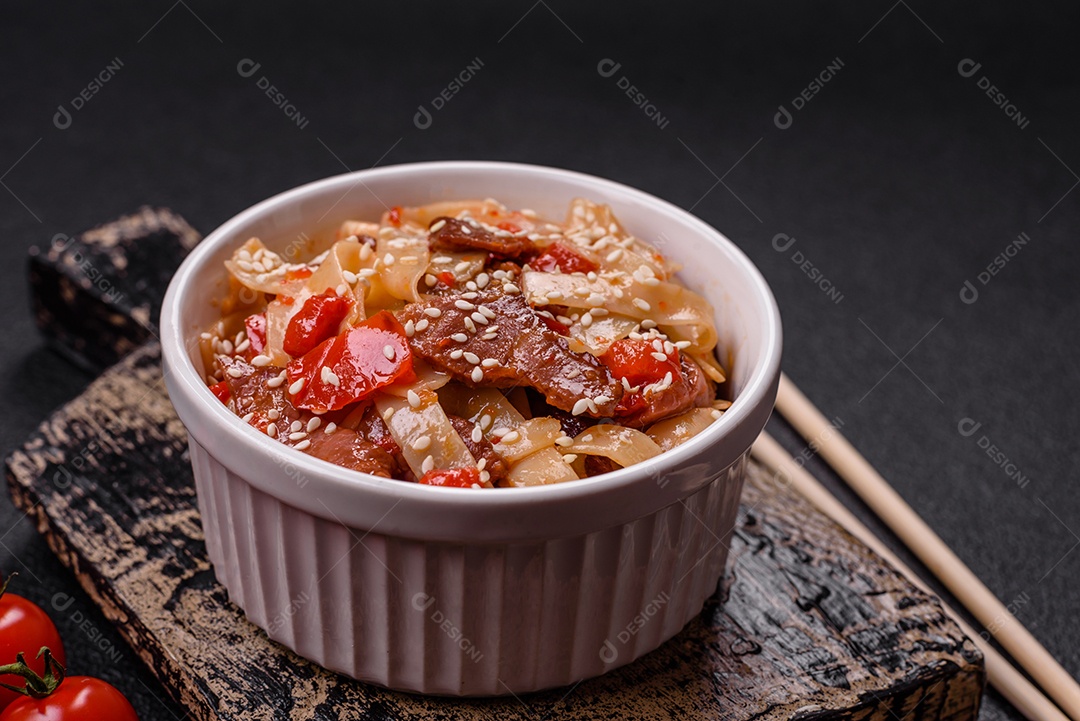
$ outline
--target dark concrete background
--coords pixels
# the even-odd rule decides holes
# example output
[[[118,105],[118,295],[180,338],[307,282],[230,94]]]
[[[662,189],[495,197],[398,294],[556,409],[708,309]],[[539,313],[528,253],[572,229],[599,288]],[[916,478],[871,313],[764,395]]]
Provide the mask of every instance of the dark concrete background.
[[[1079,253],[1074,235],[1080,216],[1080,155],[1076,4],[929,3],[922,0],[697,6],[679,3],[592,6],[549,0],[455,6],[443,3],[360,6],[225,7],[199,0],[83,5],[6,3],[0,8],[3,128],[0,144],[0,292],[7,338],[0,348],[0,448],[13,449],[49,411],[77,394],[89,379],[43,348],[28,313],[25,250],[61,232],[72,234],[147,203],[171,206],[205,233],[249,204],[302,182],[370,165],[457,158],[514,160],[567,167],[623,181],[691,209],[740,244],[772,283],[785,319],[787,372],[972,568],[1074,674],[1080,669],[1078,602],[1080,499],[1074,490],[1080,412],[1075,408]],[[183,717],[6,498],[0,503],[0,568],[22,572],[18,590],[50,607],[73,595],[73,605],[54,614],[68,643],[71,670],[103,675],[132,697],[144,721]],[[479,57],[482,67],[421,130],[413,117]],[[658,123],[619,88],[625,76],[663,117]],[[301,119],[292,119],[258,87],[261,76],[278,88]],[[994,84],[1023,117],[1018,125],[978,85]],[[84,104],[72,101],[111,65],[117,70]],[[1017,717],[991,692],[983,717]],[[810,464],[863,518],[866,513],[823,468]],[[787,428],[774,419],[771,429],[797,452],[801,447]],[[984,285],[977,277],[1005,251],[1006,262]],[[840,69],[814,93],[810,85],[831,64]],[[245,58],[261,65],[250,78],[236,69]],[[621,65],[609,78],[597,71],[605,58]],[[965,280],[979,291],[975,303],[962,302]],[[777,127],[780,105],[792,112],[789,128]],[[958,431],[962,420],[982,424],[968,437]],[[811,99],[796,111],[793,100],[807,88]]]

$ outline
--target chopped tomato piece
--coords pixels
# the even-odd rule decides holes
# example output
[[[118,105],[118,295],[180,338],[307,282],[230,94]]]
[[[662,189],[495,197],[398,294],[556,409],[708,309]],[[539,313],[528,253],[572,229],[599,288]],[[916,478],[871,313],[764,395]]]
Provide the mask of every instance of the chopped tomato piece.
[[[437,278],[445,285],[449,287],[453,287],[456,282],[456,278],[453,273],[447,271],[443,271],[437,274]]]
[[[400,226],[401,222],[401,216],[403,210],[401,206],[395,206],[388,211],[388,222],[392,225],[396,227]]]
[[[336,335],[341,321],[348,315],[351,303],[348,299],[338,296],[331,291],[326,294],[315,295],[308,298],[302,307],[289,321],[282,347],[292,358],[303,356],[329,337]]]
[[[228,384],[224,380],[209,387],[211,392],[223,403],[227,403],[229,401],[231,394]]]
[[[553,272],[560,269],[563,273],[581,272],[586,273],[597,270],[598,266],[586,257],[562,243],[556,242],[547,247],[543,253],[530,263],[532,268],[545,272]]]
[[[522,228],[515,224],[511,222],[507,221],[503,221],[496,224],[499,229],[504,230],[511,233],[517,233],[521,232]]]
[[[396,382],[411,382],[416,378],[410,349],[402,326],[392,314],[386,311],[382,311],[347,331],[324,341],[303,356],[290,362],[287,367],[288,380],[290,387],[302,380],[301,388],[291,396],[293,404],[308,410],[324,412],[338,409],[369,396],[376,390]]]
[[[266,317],[264,313],[250,315],[245,321],[245,326],[246,336],[250,344],[247,360],[261,353],[266,348]]]
[[[480,471],[473,467],[440,470],[436,469],[425,473],[418,483],[436,486],[468,488],[480,483]]]
[[[671,354],[660,353],[649,341],[625,338],[617,341],[599,358],[617,378],[625,378],[632,386],[647,385],[661,381],[669,371],[674,379],[678,379],[681,375],[678,349]],[[657,355],[663,355],[665,359],[660,359]]]
[[[615,417],[622,417],[630,415],[634,415],[643,410],[648,405],[642,393],[638,391],[624,393],[622,397],[616,406],[615,413]]]
[[[286,280],[295,280],[309,278],[314,272],[308,267],[302,267],[300,268],[287,270],[285,276]]]

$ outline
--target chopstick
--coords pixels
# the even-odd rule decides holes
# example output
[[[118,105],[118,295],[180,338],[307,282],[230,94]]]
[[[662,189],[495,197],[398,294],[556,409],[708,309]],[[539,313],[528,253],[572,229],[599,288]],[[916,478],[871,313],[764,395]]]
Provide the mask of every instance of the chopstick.
[[[778,411],[818,452],[876,514],[975,618],[986,628],[995,628],[993,635],[1018,663],[1074,721],[1080,721],[1080,685],[1051,655],[888,483],[828,421],[786,375],[782,373],[776,405]]]
[[[765,465],[791,482],[792,486],[820,510],[885,559],[925,592],[933,594],[932,590],[881,541],[844,506],[838,501],[805,469],[795,464],[793,458],[772,438],[764,431],[753,445],[753,455]],[[946,604],[942,602],[943,608],[983,653],[989,681],[1015,708],[1032,721],[1069,721],[1067,717],[1025,677]]]

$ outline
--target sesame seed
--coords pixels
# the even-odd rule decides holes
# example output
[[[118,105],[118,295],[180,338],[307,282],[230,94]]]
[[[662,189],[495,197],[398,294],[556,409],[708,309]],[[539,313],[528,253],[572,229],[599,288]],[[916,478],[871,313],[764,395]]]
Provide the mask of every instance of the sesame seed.
[[[665,340],[663,344],[665,354],[669,355],[673,354],[676,350],[675,345],[668,340]]]
[[[439,308],[435,307],[429,307],[424,310],[424,314],[432,318],[438,318],[442,316],[442,312]]]
[[[311,440],[302,440],[293,447],[296,449],[302,451],[308,449],[311,445]]]
[[[684,350],[690,346],[691,342],[687,340],[678,341],[673,344],[675,348],[680,350]]]
[[[623,250],[621,248],[617,248],[606,256],[606,262],[613,263],[619,260],[623,254]]]
[[[620,299],[624,297],[624,293],[621,289],[617,287],[612,287],[612,293],[616,298]]]
[[[472,300],[476,299],[479,294],[473,290],[468,292],[462,293],[460,297],[465,299]]]
[[[490,473],[483,469],[480,473],[480,478],[482,482],[487,483],[490,479]]]
[[[391,419],[394,414],[395,410],[393,407],[388,407],[382,415],[383,420],[388,423]]]
[[[652,287],[660,286],[661,282],[658,278],[652,276],[643,279],[642,283],[647,286]]]
[[[495,428],[491,431],[491,435],[495,437],[500,438],[505,435],[509,433],[511,429],[501,426]]]
[[[477,331],[476,326],[473,320],[469,317],[465,317],[463,322],[465,326],[470,332],[474,333]]]
[[[422,435],[414,440],[411,445],[412,449],[416,451],[422,451],[428,448],[431,444],[431,437],[428,435]]]
[[[407,337],[413,337],[415,332],[415,325],[414,321],[410,320],[405,323],[404,328],[405,333]]]
[[[711,414],[713,419],[720,419],[723,414],[721,410],[716,409],[712,409]]]
[[[593,318],[591,313],[587,312],[582,315],[580,321],[582,326],[586,328],[592,326]]]
[[[488,341],[496,339],[497,337],[497,333],[493,332],[489,330],[489,332],[485,333],[480,339]]]
[[[563,292],[556,290],[548,291],[547,296],[549,299],[553,299],[557,300],[563,298]]]
[[[657,323],[651,319],[645,319],[641,321],[641,327],[645,329],[652,329],[657,327]]]
[[[562,457],[563,461],[568,464],[571,464],[577,460],[578,456],[575,454],[563,454]]]
[[[346,283],[350,284],[350,285],[354,284],[359,280],[356,274],[352,272],[347,270],[342,270],[342,276]]]
[[[597,396],[593,399],[597,404],[602,405],[609,403],[613,400],[611,397],[605,394],[602,394]]]
[[[422,332],[426,330],[429,326],[429,321],[425,318],[415,323],[415,332]]]
[[[520,432],[513,430],[506,434],[501,437],[500,442],[502,443],[511,444],[521,439]]]
[[[288,435],[289,440],[300,440],[307,437],[307,433],[303,431],[299,431],[297,432],[293,432]]]
[[[478,312],[483,315],[486,319],[492,320],[496,318],[496,313],[488,307],[483,305],[478,306]]]
[[[489,284],[490,280],[490,276],[486,273],[480,273],[476,279],[476,285],[481,289],[485,288]]]
[[[204,332],[200,334],[200,338],[204,340],[209,340],[213,337],[212,336],[209,332]]]
[[[394,264],[395,258],[392,253],[387,252],[382,259],[384,265],[389,266]]]
[[[655,359],[659,361],[667,361],[669,360],[668,356],[664,353],[660,352],[652,352],[650,355]]]
[[[474,365],[478,364],[480,362],[480,358],[474,353],[470,352],[464,352],[463,356],[466,361]]]
[[[249,412],[242,417],[241,420],[246,423],[249,423],[254,416],[254,412]]]
[[[359,254],[359,258],[361,261],[365,261],[369,260],[373,252],[371,247],[367,244],[363,244],[360,249]]]
[[[472,303],[465,300],[457,299],[454,304],[456,308],[466,311],[470,311],[474,310],[476,306]]]
[[[515,284],[511,283],[504,283],[503,287],[503,291],[508,294],[516,294],[520,293],[520,289]]]
[[[589,410],[589,399],[583,398],[578,400],[575,404],[572,409],[572,415],[577,416],[582,414]]]
[[[488,325],[490,322],[488,318],[478,311],[472,313],[470,317],[473,321],[482,325]]]
[[[399,261],[403,264],[410,265],[415,264],[419,262],[419,258],[417,256],[410,255],[406,256],[402,256]]]
[[[243,371],[239,368],[235,367],[232,367],[227,370],[228,375],[233,378],[239,378],[243,375]]]
[[[323,366],[320,371],[320,379],[325,384],[332,385],[336,387],[340,387],[340,381],[337,375],[327,366]]]
[[[295,432],[300,431],[303,427],[303,423],[298,420],[291,422],[290,427],[290,432]]]
[[[559,437],[554,441],[556,445],[563,447],[568,447],[572,445],[574,441],[571,437],[564,435]]]
[[[322,422],[320,418],[316,417],[312,417],[307,424],[306,429],[307,432],[312,432],[320,427]]]
[[[421,467],[422,473],[426,474],[434,469],[435,464],[433,456],[427,455],[423,461]]]
[[[413,390],[409,389],[407,393],[407,398],[409,405],[413,408],[418,408],[421,404],[421,400],[418,394]]]
[[[472,370],[471,378],[474,383],[479,383],[483,381],[484,375],[483,370],[478,366]]]
[[[337,428],[336,424],[332,422],[329,422],[324,429],[325,434],[329,435],[335,432]]]
[[[450,355],[451,359],[457,360],[462,358],[463,350],[459,349],[454,349],[456,350],[451,351]]]
[[[605,298],[602,294],[598,293],[593,293],[588,296],[586,301],[589,305],[598,306],[604,303]]]
[[[604,308],[594,308],[589,311],[589,314],[596,318],[603,317],[609,315],[609,311]]]
[[[451,339],[458,342],[463,343],[468,341],[469,337],[464,333],[456,333],[451,335]]]
[[[594,438],[592,434],[587,434],[583,436],[582,437],[582,441],[587,443],[591,442],[595,439]]]
[[[446,224],[446,219],[441,219],[436,222],[429,228],[429,232],[437,232],[443,228]]]
[[[272,423],[267,426],[266,430],[266,434],[271,438],[275,438],[277,434],[277,425]]]
[[[484,358],[481,363],[482,367],[487,368],[491,368],[496,367],[500,364],[498,360],[493,358]]]
[[[663,342],[659,339],[654,339],[651,345],[657,351],[663,351]]]
[[[480,419],[480,425],[483,430],[486,430],[491,425],[493,418],[488,414],[483,414]]]
[[[235,347],[235,352],[242,353],[248,350],[250,346],[250,341],[246,339],[240,343]]]
[[[594,399],[590,399],[586,399],[590,412],[594,415],[598,413],[598,408],[597,404]]]
[[[487,463],[487,458],[481,458],[477,463],[477,469],[481,471],[485,470]]]
[[[237,266],[243,270],[250,273],[254,270],[253,264],[247,261],[241,259],[236,261]]]
[[[288,387],[288,393],[291,395],[295,395],[301,392],[304,386],[305,382],[305,378],[299,378]]]
[[[393,347],[389,345],[384,345],[383,349],[383,354],[386,359],[390,361],[393,361],[395,357],[395,351]]]
[[[349,289],[348,285],[342,283],[336,287],[335,291],[338,296],[343,296],[348,293]]]
[[[430,274],[426,274],[424,278],[425,284],[429,287],[434,287],[438,283],[438,279],[434,275]]]
[[[362,279],[367,279],[376,274],[378,272],[372,268],[365,268],[358,271],[358,276]]]
[[[474,292],[478,290],[478,287],[475,281],[470,280],[466,282],[466,288],[470,291]]]
[[[480,443],[483,439],[483,433],[478,423],[472,428],[471,438],[474,443]]]
[[[632,302],[633,305],[643,311],[648,312],[652,309],[649,303],[643,299],[639,298],[634,298]]]
[[[454,273],[463,273],[469,270],[472,264],[468,261],[462,261],[454,266]]]
[[[271,420],[277,420],[280,416],[280,411],[276,408],[271,408],[267,413],[267,417]]]

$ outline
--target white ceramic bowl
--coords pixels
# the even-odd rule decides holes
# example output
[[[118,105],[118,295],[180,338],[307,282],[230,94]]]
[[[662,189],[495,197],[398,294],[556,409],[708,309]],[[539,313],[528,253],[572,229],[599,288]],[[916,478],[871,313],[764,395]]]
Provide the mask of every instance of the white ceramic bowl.
[[[524,692],[569,684],[628,663],[670,639],[702,609],[723,571],[750,447],[771,413],[778,379],[781,342],[779,315],[768,285],[748,259],[724,236],[687,212],[641,191],[584,174],[536,166],[488,162],[439,162],[393,166],[332,177],[282,193],[237,215],[208,236],[182,265],[168,288],[160,322],[168,392],[189,433],[191,457],[208,554],[230,596],[270,637],[326,668],[396,689],[432,694],[493,695]],[[549,217],[562,218],[571,199],[579,196],[610,205],[627,228],[685,266],[680,279],[708,298],[716,309],[721,358],[733,357],[729,372],[735,402],[722,418],[692,440],[652,460],[595,478],[551,486],[483,491],[425,486],[350,471],[285,447],[237,419],[206,388],[196,346],[198,336],[217,316],[211,301],[223,295],[226,277],[222,263],[238,245],[254,234],[280,253],[302,236],[333,228],[344,218],[375,219],[389,205],[415,205],[441,200],[494,196],[512,208],[530,207]]]

